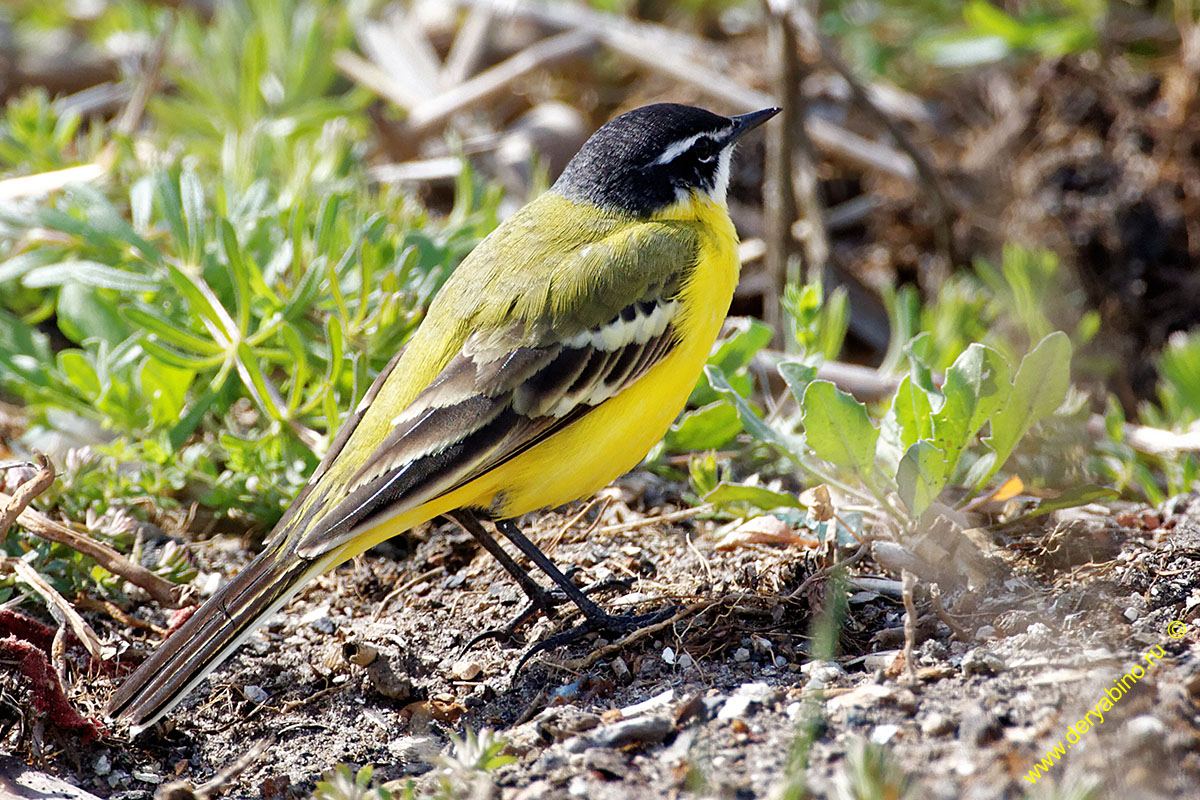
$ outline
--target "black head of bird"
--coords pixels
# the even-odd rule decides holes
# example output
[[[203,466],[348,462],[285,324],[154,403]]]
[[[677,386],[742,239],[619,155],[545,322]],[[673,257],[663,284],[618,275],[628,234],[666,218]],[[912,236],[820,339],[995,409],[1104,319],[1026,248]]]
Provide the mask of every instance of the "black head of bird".
[[[611,120],[589,138],[556,182],[552,189],[572,200],[640,217],[654,214],[696,193],[724,203],[732,151],[740,138],[780,112],[774,107],[729,118],[696,107],[662,102],[632,110]]]

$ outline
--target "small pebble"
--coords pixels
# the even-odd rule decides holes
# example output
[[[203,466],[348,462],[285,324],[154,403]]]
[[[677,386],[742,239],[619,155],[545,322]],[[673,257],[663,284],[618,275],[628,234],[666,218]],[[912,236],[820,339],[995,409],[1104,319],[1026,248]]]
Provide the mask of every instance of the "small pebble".
[[[479,677],[482,672],[482,666],[477,662],[465,659],[457,662],[452,667],[451,674],[454,679],[462,681],[472,681]]]
[[[967,653],[963,658],[961,665],[961,669],[964,675],[995,675],[1005,670],[1005,664],[1002,658],[994,653],[981,648],[977,648]]]
[[[946,735],[954,731],[956,727],[953,720],[947,715],[937,711],[927,714],[921,724],[921,731],[926,736],[941,736]]]
[[[1134,622],[1141,615],[1138,609],[1132,606],[1126,608],[1123,613],[1123,616],[1130,622]]]
[[[734,660],[740,663],[747,662],[750,658],[751,654],[749,649],[745,647],[739,647],[734,654]]]
[[[663,661],[670,665],[676,664],[676,654],[672,647],[667,647],[663,649],[661,656]]]
[[[256,703],[265,703],[269,699],[269,695],[262,687],[255,685],[247,685],[243,687],[243,692],[247,698]]]
[[[1131,719],[1125,724],[1124,729],[1136,749],[1158,749],[1162,747],[1162,740],[1167,731],[1165,724],[1158,718],[1148,714],[1144,714]]]
[[[663,717],[646,715],[611,724],[598,729],[590,735],[591,744],[598,747],[620,748],[635,744],[661,742],[673,729],[672,721]]]
[[[111,771],[111,764],[107,754],[101,754],[94,763],[93,768],[94,773],[99,776],[103,776],[108,775]]]
[[[883,724],[875,727],[869,737],[870,741],[875,744],[881,746],[887,744],[900,733],[900,726],[893,724]]]
[[[680,668],[687,669],[695,665],[695,661],[692,656],[686,652],[682,652],[677,659],[677,664]]]

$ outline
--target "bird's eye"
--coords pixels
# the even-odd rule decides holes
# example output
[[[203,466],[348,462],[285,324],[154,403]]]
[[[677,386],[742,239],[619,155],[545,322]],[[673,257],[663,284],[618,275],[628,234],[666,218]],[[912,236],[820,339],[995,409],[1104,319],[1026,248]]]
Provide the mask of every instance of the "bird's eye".
[[[720,149],[715,141],[706,137],[698,140],[694,147],[694,151],[699,162],[704,163],[711,163],[717,158]]]

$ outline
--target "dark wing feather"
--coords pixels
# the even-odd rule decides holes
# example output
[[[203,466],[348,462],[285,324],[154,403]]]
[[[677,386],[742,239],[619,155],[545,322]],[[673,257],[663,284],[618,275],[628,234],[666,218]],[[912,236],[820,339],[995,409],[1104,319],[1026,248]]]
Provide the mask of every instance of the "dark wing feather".
[[[474,338],[395,421],[396,427],[351,480],[343,498],[330,507],[318,498],[309,509],[326,508],[319,522],[304,523],[312,532],[298,543],[297,553],[311,559],[336,548],[381,518],[450,491],[499,466],[577,420],[609,397],[621,392],[667,356],[675,342],[674,316],[679,303],[661,299],[631,304],[607,324],[571,338],[567,343],[497,350],[478,344],[482,337]],[[511,341],[513,336],[488,336],[491,342]]]

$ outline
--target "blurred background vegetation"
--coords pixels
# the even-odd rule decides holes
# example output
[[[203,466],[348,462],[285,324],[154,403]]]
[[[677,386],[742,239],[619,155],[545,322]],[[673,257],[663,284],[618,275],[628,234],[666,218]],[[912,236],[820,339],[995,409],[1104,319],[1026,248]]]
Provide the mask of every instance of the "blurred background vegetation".
[[[588,133],[619,110],[665,99],[736,113],[780,98],[793,118],[774,142],[749,142],[738,159],[730,206],[743,236],[743,281],[732,311],[769,322],[732,322],[690,407],[648,462],[732,516],[789,505],[786,496],[819,478],[912,516],[944,490],[958,503],[1015,474],[1034,500],[1092,485],[1077,501],[1111,495],[1156,502],[1192,487],[1200,403],[1200,344],[1194,259],[1200,244],[1200,146],[1195,97],[1200,58],[1195,9],[1181,2],[836,0],[818,4],[717,0],[546,3],[191,0],[167,3],[90,0],[15,0],[0,15],[0,458],[22,460],[36,449],[53,455],[63,478],[35,504],[179,580],[191,574],[179,552],[150,546],[165,538],[268,530],[309,475],[332,432],[420,321],[425,305],[458,262],[506,215],[547,186]],[[996,422],[986,414],[955,428],[946,475],[914,474],[934,443],[943,377],[981,357],[1016,375],[1023,356],[1061,330],[1049,368],[1073,379],[1054,408],[1029,421],[1034,438],[997,455]],[[862,401],[841,406],[892,441],[864,462],[817,445],[799,403],[816,378],[829,378]],[[120,583],[66,548],[16,534],[3,547],[34,562],[65,591],[84,575],[114,596]],[[923,399],[909,430],[895,409],[916,385]],[[839,377],[846,363],[865,367],[866,383]],[[27,473],[11,468],[2,474],[10,492]],[[764,474],[783,492],[754,489]]]

